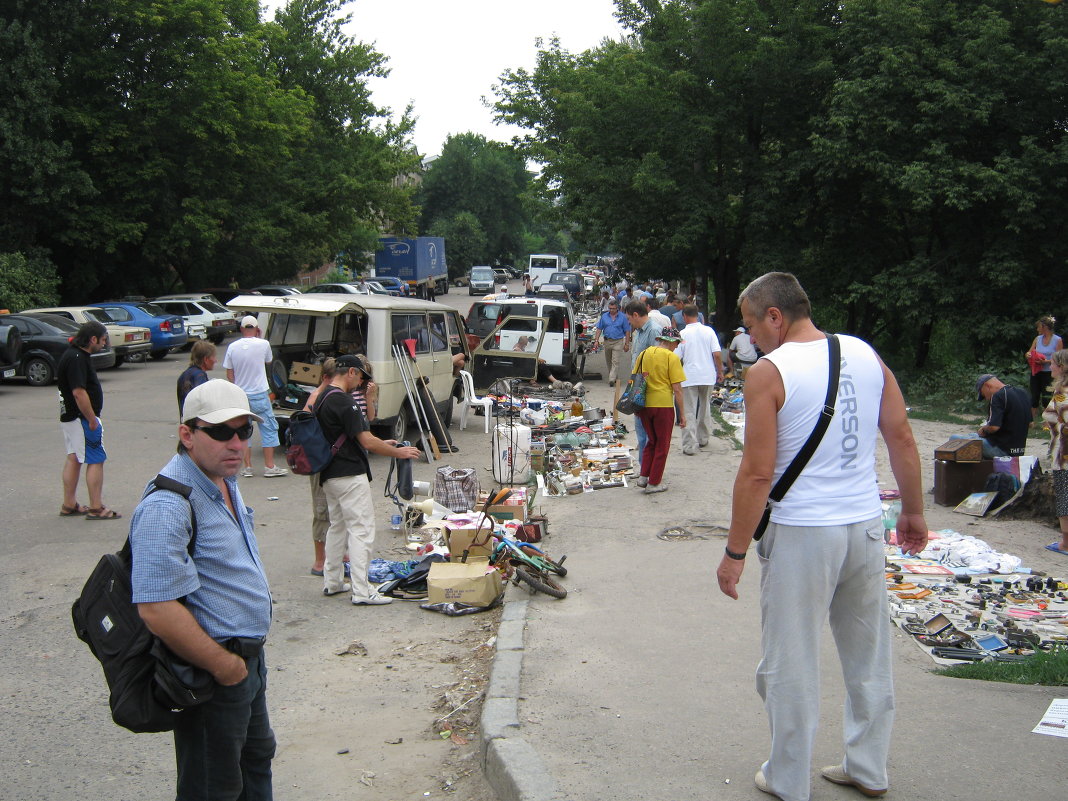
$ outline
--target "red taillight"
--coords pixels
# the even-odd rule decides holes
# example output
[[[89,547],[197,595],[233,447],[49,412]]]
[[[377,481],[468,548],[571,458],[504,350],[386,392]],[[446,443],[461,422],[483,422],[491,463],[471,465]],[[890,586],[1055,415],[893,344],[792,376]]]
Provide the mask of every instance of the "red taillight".
[[[171,323],[169,320],[161,321],[160,328],[161,332],[167,332],[171,331]]]
[[[569,352],[570,345],[569,336],[569,327],[565,321],[563,336],[563,349],[565,353]]]
[[[124,334],[124,341],[129,342],[136,341],[139,337],[137,333],[133,332],[129,332]]]

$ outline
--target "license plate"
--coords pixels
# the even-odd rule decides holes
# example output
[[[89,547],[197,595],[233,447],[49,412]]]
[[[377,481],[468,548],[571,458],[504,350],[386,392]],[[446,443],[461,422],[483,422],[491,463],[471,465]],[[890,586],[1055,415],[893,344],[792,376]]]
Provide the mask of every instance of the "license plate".
[[[3,378],[8,379],[6,378],[11,378],[15,377],[16,371],[17,370],[13,369],[7,369],[3,371]]]

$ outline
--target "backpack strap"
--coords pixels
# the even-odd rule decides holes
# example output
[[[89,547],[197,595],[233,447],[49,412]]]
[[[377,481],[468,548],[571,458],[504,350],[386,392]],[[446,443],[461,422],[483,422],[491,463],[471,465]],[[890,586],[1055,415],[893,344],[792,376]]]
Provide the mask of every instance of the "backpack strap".
[[[334,391],[343,392],[340,388],[330,385],[320,396],[317,400],[312,410],[313,415],[318,419],[318,413],[322,403],[329,394]],[[347,433],[343,432],[331,445],[331,453],[336,456],[347,440]]]
[[[187,551],[191,557],[194,551],[197,537],[197,523],[195,511],[190,500],[192,487],[184,484],[162,474],[158,474],[150,483],[150,487],[141,500],[159,490],[171,491],[184,497],[189,504],[192,533],[187,547]],[[129,536],[120,552],[132,563],[132,551]]]

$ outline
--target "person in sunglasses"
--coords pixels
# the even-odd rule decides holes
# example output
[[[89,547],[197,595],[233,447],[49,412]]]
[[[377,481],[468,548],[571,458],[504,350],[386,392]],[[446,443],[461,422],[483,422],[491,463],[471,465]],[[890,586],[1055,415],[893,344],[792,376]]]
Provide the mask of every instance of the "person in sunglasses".
[[[352,396],[373,378],[368,367],[359,356],[350,354],[338,357],[335,363],[336,373],[329,386],[324,388],[314,410],[327,442],[335,442],[345,433],[346,439],[330,463],[318,474],[327,500],[330,523],[326,536],[323,595],[331,596],[351,591],[351,600],[354,605],[380,605],[390,603],[392,599],[377,592],[369,584],[367,572],[375,537],[374,509],[369,485],[371,474],[367,451],[400,459],[412,459],[420,456],[420,450],[411,446],[400,446],[394,440],[384,441],[372,434],[366,417]],[[344,582],[343,557],[347,549],[350,565],[350,582]]]
[[[133,552],[132,599],[147,627],[177,655],[212,674],[216,683],[212,700],[178,713],[174,735],[177,769],[177,799],[272,798],[271,762],[276,749],[266,703],[266,669],[263,646],[272,619],[271,594],[256,542],[253,511],[244,504],[236,477],[259,415],[251,413],[247,396],[239,386],[217,378],[195,387],[186,396],[178,429],[178,452],[159,473],[191,488],[188,500],[175,491],[153,491],[150,483],[131,520],[130,543]],[[196,540],[191,554],[187,551],[195,520]]]

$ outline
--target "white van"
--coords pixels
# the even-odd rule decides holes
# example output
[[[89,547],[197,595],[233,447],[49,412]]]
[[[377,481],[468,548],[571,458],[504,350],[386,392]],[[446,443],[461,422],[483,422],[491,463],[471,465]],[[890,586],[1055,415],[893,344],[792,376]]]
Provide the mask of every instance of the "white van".
[[[299,409],[318,379],[314,367],[329,357],[359,352],[369,359],[379,391],[378,413],[372,425],[386,430],[389,438],[403,440],[414,415],[391,347],[408,339],[415,340],[416,359],[412,369],[415,378],[426,377],[443,423],[447,428],[451,420],[456,379],[453,375],[452,355],[461,352],[470,357],[460,312],[442,304],[412,298],[378,295],[303,294],[283,296],[239,295],[228,302],[228,307],[240,314],[257,314],[264,337],[271,343],[276,360],[271,366],[271,386],[276,395],[277,413],[282,418]],[[303,371],[310,379],[309,383],[293,385],[292,376]]]
[[[576,324],[575,315],[569,302],[536,297],[508,299],[500,302],[497,329],[492,339],[484,342],[483,347],[488,351],[513,351],[523,336],[528,351],[534,351],[536,345],[539,358],[545,361],[551,373],[558,378],[565,379],[578,376],[581,371],[579,358],[581,348],[578,337],[582,327]]]

